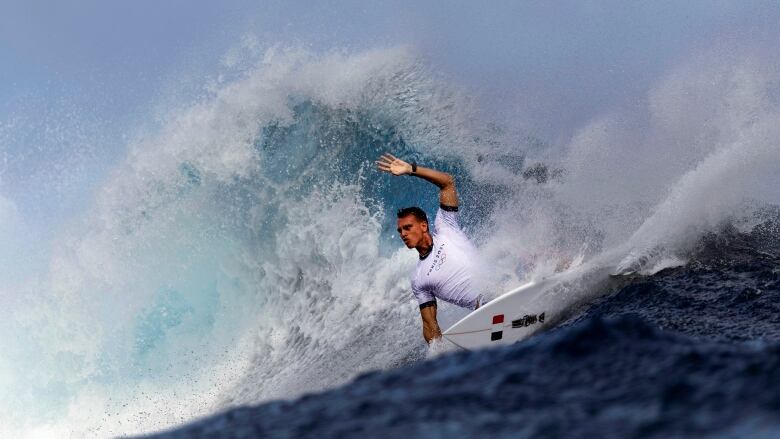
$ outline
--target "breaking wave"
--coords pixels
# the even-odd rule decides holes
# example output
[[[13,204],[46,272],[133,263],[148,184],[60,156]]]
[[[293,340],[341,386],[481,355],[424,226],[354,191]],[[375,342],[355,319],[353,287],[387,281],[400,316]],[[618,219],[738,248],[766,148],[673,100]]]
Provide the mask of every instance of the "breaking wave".
[[[377,174],[372,163],[384,150],[450,171],[459,179],[465,225],[490,267],[489,291],[497,294],[529,277],[546,275],[563,266],[593,261],[652,272],[684,263],[702,237],[731,225],[747,231],[765,219],[767,205],[780,204],[780,92],[780,73],[767,68],[767,59],[748,52],[737,57],[702,55],[661,78],[638,109],[604,115],[585,127],[563,148],[553,148],[540,139],[490,125],[490,115],[477,112],[465,94],[432,73],[424,62],[403,48],[320,55],[298,49],[271,49],[233,81],[219,85],[203,101],[168,114],[162,127],[133,142],[89,209],[54,241],[44,273],[0,290],[9,306],[0,319],[0,328],[7,336],[0,340],[0,432],[4,436],[20,433],[109,436],[159,430],[236,405],[294,396],[342,384],[362,372],[405,365],[427,357],[407,279],[416,258],[393,237],[394,209],[417,203],[430,211],[436,204],[435,192],[423,182]],[[444,307],[443,327],[464,314],[461,310]]]

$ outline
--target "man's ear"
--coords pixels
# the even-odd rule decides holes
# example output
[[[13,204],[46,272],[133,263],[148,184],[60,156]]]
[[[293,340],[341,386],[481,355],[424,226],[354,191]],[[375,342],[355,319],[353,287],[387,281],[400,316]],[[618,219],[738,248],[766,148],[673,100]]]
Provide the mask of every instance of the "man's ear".
[[[421,221],[422,227],[423,227],[425,232],[428,232],[428,222],[426,221]]]

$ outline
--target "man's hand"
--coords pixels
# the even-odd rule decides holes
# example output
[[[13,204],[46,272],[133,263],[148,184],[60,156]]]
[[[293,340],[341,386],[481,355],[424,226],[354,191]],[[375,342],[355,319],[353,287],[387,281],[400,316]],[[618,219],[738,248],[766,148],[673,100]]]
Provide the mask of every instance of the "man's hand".
[[[408,163],[388,153],[384,153],[376,162],[378,169],[382,171],[390,173],[396,176],[411,174],[412,172],[412,166]]]

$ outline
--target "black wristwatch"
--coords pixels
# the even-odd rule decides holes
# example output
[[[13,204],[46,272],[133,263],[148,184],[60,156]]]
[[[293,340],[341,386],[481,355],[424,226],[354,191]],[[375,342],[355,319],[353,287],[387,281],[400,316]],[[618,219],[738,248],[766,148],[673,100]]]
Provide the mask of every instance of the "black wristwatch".
[[[416,162],[413,162],[411,163],[412,167],[412,174],[416,173],[417,169],[417,165]]]

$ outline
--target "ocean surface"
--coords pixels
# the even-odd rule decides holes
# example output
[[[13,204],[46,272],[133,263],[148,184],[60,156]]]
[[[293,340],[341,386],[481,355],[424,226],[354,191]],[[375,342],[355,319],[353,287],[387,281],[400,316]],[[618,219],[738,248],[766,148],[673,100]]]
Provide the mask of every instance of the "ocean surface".
[[[780,435],[780,315],[777,304],[780,297],[780,73],[773,58],[742,57],[737,51],[689,59],[670,69],[632,103],[579,127],[570,139],[550,139],[501,123],[460,89],[404,47],[322,55],[303,50],[275,48],[215,85],[201,99],[158,116],[159,123],[128,140],[127,153],[100,184],[93,201],[78,219],[61,226],[22,279],[0,285],[4,302],[0,320],[0,437],[112,437],[162,433],[162,437],[400,437],[776,437]],[[438,194],[430,183],[378,173],[373,161],[385,152],[454,174],[461,199],[461,223],[478,248],[482,287],[489,297],[570,266],[584,276],[558,292],[566,320],[514,346],[465,353],[445,343],[427,347],[420,333],[419,314],[408,283],[417,255],[403,247],[394,230],[396,209],[416,204],[433,213]],[[439,322],[446,329],[466,312],[442,303]],[[634,274],[615,278],[602,274],[613,269]],[[14,254],[18,238],[2,250]]]
[[[447,437],[777,437],[780,433],[780,311],[780,245],[777,222],[762,225],[749,234],[730,232],[704,238],[686,266],[667,269],[650,276],[638,278],[553,329],[512,346],[473,352],[456,352],[394,370],[364,374],[342,387],[296,399],[234,409],[167,433],[151,436],[162,438],[199,437]]]

